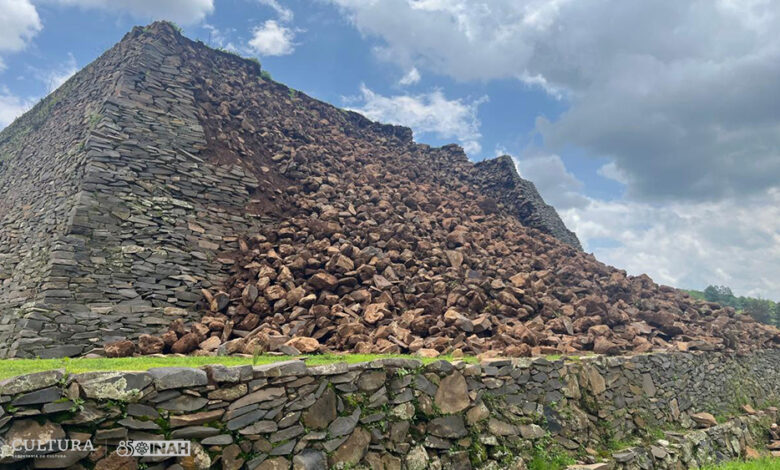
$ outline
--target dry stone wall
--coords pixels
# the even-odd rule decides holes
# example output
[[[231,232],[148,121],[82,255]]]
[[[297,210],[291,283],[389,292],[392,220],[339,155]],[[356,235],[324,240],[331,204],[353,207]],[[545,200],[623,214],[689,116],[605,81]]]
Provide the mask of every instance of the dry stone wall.
[[[123,41],[90,67],[101,69],[104,77],[113,80],[112,87],[100,82],[78,88],[92,77],[81,77],[77,85],[68,85],[70,92],[98,105],[88,111],[72,105],[65,119],[85,116],[87,133],[71,135],[54,128],[50,137],[39,131],[30,137],[29,147],[37,150],[28,158],[42,158],[28,167],[59,168],[64,178],[42,172],[34,178],[17,174],[25,166],[16,161],[0,171],[0,178],[23,181],[21,193],[34,208],[24,211],[25,201],[9,200],[0,240],[0,280],[6,288],[0,292],[0,357],[57,357],[78,355],[105,342],[161,330],[175,318],[191,319],[194,304],[200,299],[199,288],[218,284],[224,275],[218,253],[238,249],[237,237],[263,221],[244,210],[259,182],[237,165],[212,165],[199,156],[206,146],[206,136],[195,115],[194,99],[187,81],[194,75],[174,52],[179,37],[136,28],[129,35],[148,36],[147,40]],[[71,154],[56,155],[60,160],[47,162],[51,149],[45,139],[72,141]],[[36,185],[54,189],[51,195],[36,200]],[[112,91],[108,96],[85,95],[96,86]],[[244,61],[234,58],[243,67],[251,66]],[[59,90],[51,100],[69,91]],[[115,56],[125,60],[114,63]]]
[[[474,167],[473,173],[475,182],[485,194],[493,197],[509,208],[510,212],[517,217],[525,226],[533,228],[552,236],[580,250],[583,249],[575,233],[567,228],[554,208],[546,203],[538,192],[533,182],[521,178],[510,156],[504,155],[497,158],[478,162]]]
[[[2,460],[3,468],[63,468],[79,462],[99,470],[113,468],[179,469],[184,468],[315,469],[338,468],[407,469],[523,468],[532,459],[551,464],[566,455],[588,460],[587,448],[600,452],[618,468],[642,469],[688,467],[743,455],[748,446],[759,446],[776,409],[738,418],[709,428],[693,431],[689,415],[705,410],[721,413],[748,402],[759,405],[778,398],[780,353],[769,351],[738,357],[715,354],[670,354],[631,357],[585,358],[579,361],[501,360],[480,364],[439,361],[425,365],[413,359],[386,359],[360,364],[339,363],[308,368],[299,360],[256,366],[151,369],[146,372],[95,372],[67,376],[61,371],[42,372],[0,382],[0,437],[7,443],[31,438],[92,440],[95,451]],[[120,441],[174,439],[192,441],[193,455],[189,458],[122,457],[115,452]],[[643,445],[608,450],[612,440],[644,437]],[[675,430],[658,439],[658,430]]]
[[[209,152],[206,133],[197,115],[195,92],[203,76],[182,60],[187,54],[208,56],[207,64],[237,70],[252,69],[250,76],[259,76],[259,66],[235,56],[214,51],[184,39],[168,24],[158,22],[146,28],[135,28],[128,36],[0,134],[0,357],[56,357],[80,355],[107,342],[162,330],[176,317],[189,322],[201,289],[220,284],[231,261],[218,256],[238,249],[238,236],[258,232],[257,227],[269,222],[250,211],[261,183],[248,170],[228,161],[218,162]],[[410,129],[376,124],[354,113],[345,114],[356,131],[371,132],[411,143]],[[210,135],[211,141],[228,140],[225,136]]]
[[[51,275],[60,266],[74,263],[67,253],[70,242],[66,234],[73,208],[79,196],[79,183],[84,171],[86,156],[84,141],[98,111],[97,106],[116,87],[112,76],[121,66],[122,51],[115,49],[104,54],[96,63],[89,66],[0,133],[0,356],[7,355],[9,348],[31,349],[39,340],[34,332],[42,329],[40,323],[50,319],[38,317],[38,312],[27,308],[27,316],[18,309],[45,291],[55,292],[66,287],[67,281]]]

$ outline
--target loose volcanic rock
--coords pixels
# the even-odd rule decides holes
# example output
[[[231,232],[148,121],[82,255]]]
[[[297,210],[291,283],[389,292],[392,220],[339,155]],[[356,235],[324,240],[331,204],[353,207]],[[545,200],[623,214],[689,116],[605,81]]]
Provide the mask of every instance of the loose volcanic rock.
[[[138,342],[138,352],[143,355],[158,354],[163,352],[166,344],[163,338],[146,334],[144,334],[139,337]]]
[[[295,337],[285,343],[287,345],[293,347],[302,353],[313,353],[318,351],[320,347],[319,342],[315,338],[305,337]]]
[[[432,147],[413,142],[411,129],[375,123],[354,112],[341,110],[262,77],[258,65],[220,54],[159,24],[133,30],[94,65],[75,75],[66,88],[0,133],[0,153],[10,155],[0,170],[0,277],[0,307],[21,320],[0,352],[25,356],[78,355],[97,342],[111,356],[135,353],[124,337],[136,339],[141,354],[157,353],[161,342],[141,334],[160,336],[164,352],[199,355],[320,352],[462,354],[490,356],[518,356],[596,352],[607,355],[654,351],[746,351],[780,347],[780,331],[736,312],[603,264],[579,248],[579,242],[529,183],[518,176],[509,156],[474,165],[459,146]],[[98,114],[96,128],[83,125],[86,116]],[[27,300],[33,291],[45,308]]]
[[[122,357],[128,357],[133,355],[136,349],[135,345],[132,341],[128,340],[123,340],[104,345],[106,356],[115,358]]]
[[[698,412],[700,413],[695,413],[691,415],[691,419],[697,423],[701,427],[705,428],[715,426],[718,424],[716,419],[712,414],[705,412]]]

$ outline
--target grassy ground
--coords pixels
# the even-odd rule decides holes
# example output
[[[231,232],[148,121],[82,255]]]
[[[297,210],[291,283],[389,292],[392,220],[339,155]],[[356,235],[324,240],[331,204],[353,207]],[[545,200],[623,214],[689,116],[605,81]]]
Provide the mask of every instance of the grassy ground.
[[[64,369],[70,373],[77,373],[91,371],[140,371],[156,367],[197,367],[209,364],[221,364],[229,366],[252,364],[257,365],[272,363],[297,358],[288,356],[273,356],[266,355],[255,357],[198,356],[166,357],[155,357],[145,356],[125,358],[25,359],[12,359],[0,360],[0,379],[42,371],[56,369]],[[425,364],[441,359],[448,360],[455,360],[450,356],[442,356],[432,359],[406,355],[392,355],[328,354],[324,355],[301,356],[310,365],[320,365],[338,362],[356,363],[395,357],[421,359]],[[466,357],[460,359],[469,362],[477,362],[475,357]]]
[[[702,467],[702,470],[780,470],[780,458],[765,457],[760,459],[743,462],[744,461],[734,461],[725,463],[715,466],[710,466]]]

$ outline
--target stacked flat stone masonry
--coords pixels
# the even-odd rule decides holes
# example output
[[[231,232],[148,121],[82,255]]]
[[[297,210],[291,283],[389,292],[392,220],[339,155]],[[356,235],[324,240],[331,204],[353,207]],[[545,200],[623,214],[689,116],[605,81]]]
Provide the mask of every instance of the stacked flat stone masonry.
[[[113,75],[121,68],[122,52],[112,48],[97,61],[69,80],[64,85],[3,131],[0,135],[0,356],[6,355],[10,349],[33,347],[43,322],[51,321],[31,309],[19,311],[19,307],[34,300],[41,291],[60,292],[68,290],[68,279],[51,276],[57,266],[75,263],[68,253],[70,242],[66,234],[73,208],[79,195],[79,185],[86,159],[84,143],[100,102],[113,93],[115,86]]]
[[[475,182],[484,192],[504,204],[525,226],[532,227],[550,235],[580,250],[583,249],[575,233],[568,230],[555,209],[544,201],[532,181],[521,178],[511,157],[506,154],[497,158],[478,162],[474,167],[473,177]]]
[[[207,141],[196,116],[191,86],[186,86],[193,74],[174,52],[175,34],[155,34],[138,27],[128,35],[143,39],[123,41],[50,97],[27,120],[45,112],[59,112],[74,125],[51,129],[44,127],[60,120],[38,117],[46,126],[3,146],[21,151],[0,173],[0,187],[11,196],[0,203],[6,206],[0,228],[0,357],[57,357],[78,355],[107,341],[161,330],[176,318],[191,320],[193,307],[200,298],[199,288],[220,283],[225,274],[218,253],[238,249],[237,236],[249,232],[262,220],[245,210],[258,181],[237,165],[213,165],[199,157]],[[26,168],[42,168],[37,174],[17,174]],[[49,104],[61,96],[69,97],[67,104]],[[52,148],[63,145],[62,140],[69,142],[62,154]],[[19,164],[22,157],[35,162],[28,165]],[[92,103],[87,109],[78,105],[82,100]],[[230,57],[242,66],[250,66],[244,61]],[[76,120],[85,121],[77,133]],[[13,128],[2,135],[15,135]],[[55,167],[59,175],[48,174]]]
[[[295,216],[281,200],[297,197],[291,182],[307,175],[298,165],[321,151],[314,145],[360,147],[365,142],[391,142],[397,150],[426,154],[426,167],[441,175],[481,174],[458,148],[433,149],[413,143],[410,129],[374,123],[354,113],[339,110],[305,97],[306,119],[286,112],[273,117],[285,126],[257,126],[224,90],[251,89],[263,94],[249,100],[251,106],[274,106],[274,93],[297,95],[279,84],[257,87],[264,82],[257,64],[185,39],[168,23],[156,23],[145,28],[135,28],[125,38],[0,134],[0,357],[48,357],[77,356],[113,340],[160,332],[174,319],[191,320],[202,289],[220,285],[226,274],[229,254],[239,248],[238,239],[278,229],[280,211],[285,218]],[[549,217],[535,218],[525,210],[519,219],[538,229]],[[242,132],[212,126],[215,115],[239,126]],[[519,189],[502,201],[511,208],[522,203]],[[322,117],[314,124],[307,120],[318,113]]]
[[[696,431],[689,415],[706,410],[731,410],[747,399],[756,406],[778,398],[780,353],[772,351],[737,357],[715,354],[670,354],[631,357],[587,358],[578,361],[500,360],[479,364],[439,361],[425,365],[414,359],[385,359],[359,364],[337,363],[309,368],[300,360],[257,366],[152,369],[146,372],[94,372],[67,376],[63,371],[41,372],[0,382],[0,436],[6,444],[23,439],[76,439],[93,441],[94,451],[1,460],[3,468],[89,468],[206,469],[317,469],[338,468],[411,469],[524,468],[527,460],[566,454],[595,463],[596,457],[588,457],[588,449],[603,450],[608,440],[644,437],[646,444],[602,454],[617,468],[675,468],[692,466],[742,456],[750,446],[759,448],[776,410],[771,409]],[[165,439],[192,441],[191,457],[161,458],[122,456],[116,453],[121,441]],[[650,436],[650,419],[659,430],[669,430],[662,439]],[[622,423],[631,416],[635,425],[631,429]],[[679,375],[688,375],[688,383],[677,381]],[[639,416],[648,420],[637,426]]]

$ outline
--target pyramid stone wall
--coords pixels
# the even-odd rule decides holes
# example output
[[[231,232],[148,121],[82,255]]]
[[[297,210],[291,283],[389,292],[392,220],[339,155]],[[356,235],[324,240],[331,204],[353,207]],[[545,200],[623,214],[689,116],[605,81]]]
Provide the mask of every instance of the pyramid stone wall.
[[[22,314],[20,308],[47,292],[55,296],[68,290],[68,280],[55,276],[61,267],[76,264],[67,250],[72,242],[67,232],[79,194],[86,158],[84,143],[101,101],[114,90],[114,75],[121,66],[122,52],[115,49],[106,53],[97,61],[75,76],[0,134],[0,355],[8,355],[10,348],[27,348],[41,342],[38,333],[43,331],[43,322],[67,322],[57,314],[45,319],[28,307],[29,315]]]
[[[18,211],[28,202],[10,199],[2,227],[3,310],[0,355],[8,357],[53,357],[79,354],[106,341],[162,330],[175,318],[188,317],[199,297],[198,288],[221,282],[224,266],[216,253],[238,249],[237,234],[244,233],[260,219],[243,212],[258,181],[236,166],[214,166],[199,156],[206,146],[204,132],[195,115],[194,100],[189,82],[193,75],[176,52],[181,38],[166,24],[156,24],[151,28],[133,29],[134,41],[123,41],[90,66],[114,83],[90,83],[91,75],[83,76],[67,90],[71,102],[66,116],[57,116],[56,121],[73,121],[82,115],[88,122],[86,134],[40,132],[55,118],[51,116],[28,146],[35,149],[29,165],[9,164],[1,170],[0,179],[23,181],[29,203],[40,210]],[[55,186],[41,199],[36,198],[35,186]],[[20,169],[38,166],[36,178],[18,174]],[[94,87],[111,91],[105,96],[89,94]],[[73,148],[71,155],[56,152],[59,147]]]
[[[520,177],[510,156],[505,155],[494,159],[478,162],[475,166],[475,182],[486,194],[495,198],[507,207],[525,226],[533,228],[550,235],[580,250],[583,249],[575,233],[567,228],[554,208],[545,202],[532,182]]]
[[[230,92],[206,109],[198,94],[219,79],[226,90],[242,88],[261,74],[258,64],[185,39],[170,24],[158,23],[135,30],[0,134],[0,357],[73,357],[110,341],[164,331],[173,319],[193,320],[201,289],[221,285],[234,259],[219,259],[239,249],[238,236],[261,232],[274,221],[255,213],[284,191],[287,180],[305,174],[289,164],[279,175],[265,175],[239,158],[249,145],[266,145],[266,130],[252,131],[255,142],[244,142],[236,131],[216,131],[202,127],[211,111],[238,118]],[[475,167],[456,145],[435,149],[413,143],[410,129],[374,123],[355,113],[341,111],[306,97],[306,105],[341,123],[344,136],[393,141],[405,150],[420,150],[445,185],[467,176],[475,188],[498,201],[519,217],[522,223],[580,247],[575,235],[567,231],[551,207],[535,203],[536,189],[526,195],[514,169],[491,163]],[[273,94],[290,91],[277,83],[259,101],[274,106]],[[496,185],[492,178],[506,170],[509,186]],[[293,135],[299,123],[288,122]],[[281,206],[270,209],[288,215]],[[533,215],[536,210],[546,210],[546,215]],[[277,119],[290,121],[282,112]],[[550,230],[545,223],[558,223]]]

